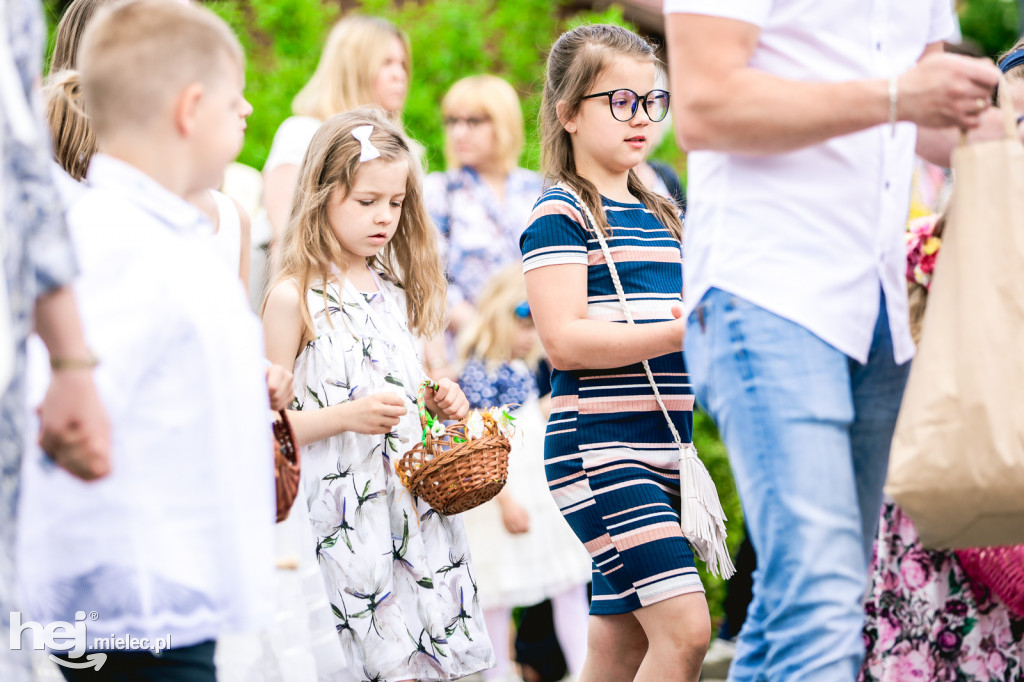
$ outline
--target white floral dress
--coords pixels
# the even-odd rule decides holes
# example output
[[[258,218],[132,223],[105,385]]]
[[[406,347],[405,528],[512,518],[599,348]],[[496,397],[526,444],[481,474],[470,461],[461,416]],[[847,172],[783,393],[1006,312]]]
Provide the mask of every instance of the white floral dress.
[[[460,678],[493,665],[493,654],[480,611],[462,521],[457,517],[441,517],[425,503],[413,499],[396,474],[392,464],[421,438],[414,394],[425,377],[407,321],[404,293],[390,282],[382,282],[379,293],[360,293],[346,280],[344,285],[313,286],[306,294],[316,336],[299,355],[294,370],[297,409],[318,409],[376,393],[391,392],[404,396],[408,411],[394,431],[380,436],[347,432],[309,445],[302,452],[302,481],[315,543],[308,551],[316,553],[348,665],[330,680],[440,680]]]

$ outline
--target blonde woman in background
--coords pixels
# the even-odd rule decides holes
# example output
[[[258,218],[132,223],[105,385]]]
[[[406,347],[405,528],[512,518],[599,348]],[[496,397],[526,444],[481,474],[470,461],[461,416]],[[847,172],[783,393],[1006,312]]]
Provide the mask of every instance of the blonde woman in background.
[[[294,99],[292,105],[293,116],[285,120],[277,130],[264,169],[264,204],[271,229],[271,245],[276,244],[287,223],[301,163],[310,141],[322,122],[334,114],[345,112],[361,106],[374,105],[383,109],[393,123],[399,126],[411,76],[411,48],[408,36],[391,22],[377,17],[349,16],[336,23],[330,33],[314,74]]]
[[[445,155],[448,171],[429,174],[425,181],[425,196],[429,213],[443,236],[447,261],[449,334],[446,345],[439,342],[427,345],[426,362],[433,375],[444,376],[451,372],[453,338],[473,317],[477,298],[492,275],[503,266],[520,260],[519,239],[528,222],[529,215],[542,189],[541,175],[518,166],[524,139],[521,105],[516,91],[509,83],[493,75],[478,75],[462,79],[453,85],[442,101],[445,132]]]

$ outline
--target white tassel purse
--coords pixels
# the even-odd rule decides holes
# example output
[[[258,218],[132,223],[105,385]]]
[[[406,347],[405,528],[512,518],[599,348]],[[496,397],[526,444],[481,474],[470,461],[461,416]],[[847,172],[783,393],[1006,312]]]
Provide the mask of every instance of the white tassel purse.
[[[683,443],[666,407],[647,360],[643,359],[642,363],[655,397],[679,450],[680,472],[680,494],[681,498],[680,521],[682,533],[690,543],[698,557],[705,562],[710,573],[728,580],[735,572],[726,543],[725,515],[718,496],[715,484],[692,443]],[[563,183],[557,185],[573,197],[582,210],[589,227],[596,235],[606,260],[614,285],[628,324],[635,325],[610,249],[589,208],[574,190]]]

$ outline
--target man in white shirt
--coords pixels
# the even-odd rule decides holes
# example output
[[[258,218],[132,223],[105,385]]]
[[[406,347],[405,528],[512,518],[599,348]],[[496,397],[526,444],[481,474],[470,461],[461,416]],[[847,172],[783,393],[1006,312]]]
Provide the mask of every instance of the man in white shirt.
[[[735,680],[854,680],[861,660],[862,599],[894,424],[913,348],[908,328],[903,227],[907,217],[914,146],[940,161],[954,136],[937,129],[917,139],[917,126],[974,128],[986,118],[989,98],[999,74],[989,62],[942,54],[941,43],[955,28],[948,0],[666,0],[670,69],[679,143],[688,150],[690,204],[685,235],[687,331],[684,348],[699,400],[717,420],[729,451],[758,562],[753,598],[729,678]]]

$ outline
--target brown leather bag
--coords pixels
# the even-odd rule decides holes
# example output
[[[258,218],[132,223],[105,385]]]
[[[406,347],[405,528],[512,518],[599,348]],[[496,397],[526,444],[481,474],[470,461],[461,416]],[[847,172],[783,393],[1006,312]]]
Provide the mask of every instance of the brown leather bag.
[[[276,487],[276,521],[280,522],[286,519],[298,494],[300,478],[300,450],[296,445],[294,435],[284,409],[280,410],[272,425],[274,438],[274,460]]]

